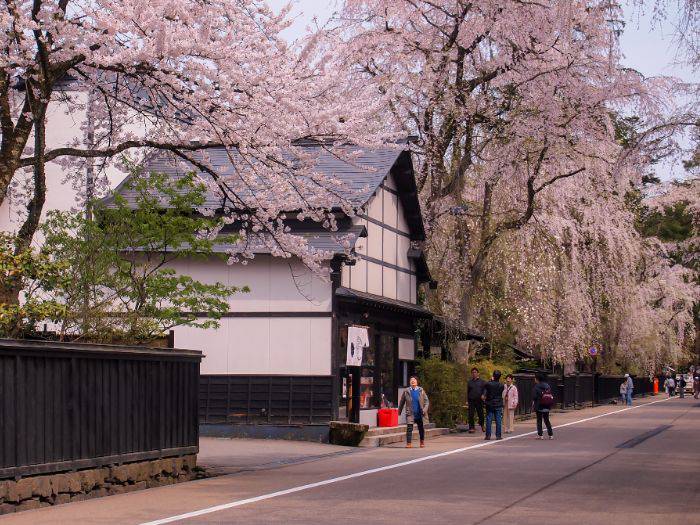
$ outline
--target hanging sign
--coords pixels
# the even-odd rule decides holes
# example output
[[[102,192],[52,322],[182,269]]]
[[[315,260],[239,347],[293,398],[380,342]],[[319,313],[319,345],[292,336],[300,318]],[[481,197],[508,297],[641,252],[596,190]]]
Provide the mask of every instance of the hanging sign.
[[[368,332],[366,327],[350,326],[348,328],[347,355],[346,366],[361,366],[364,348],[369,346]]]

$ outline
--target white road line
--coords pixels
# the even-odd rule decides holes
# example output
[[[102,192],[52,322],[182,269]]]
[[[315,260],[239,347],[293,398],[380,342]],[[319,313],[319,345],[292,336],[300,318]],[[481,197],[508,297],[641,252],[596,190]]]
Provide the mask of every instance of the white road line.
[[[506,437],[501,440],[486,441],[473,445],[397,463],[325,480],[270,493],[250,498],[239,500],[186,513],[139,524],[141,525],[162,525],[221,511],[316,488],[385,471],[391,470],[464,452],[470,450],[491,446],[511,440],[517,439],[535,434],[536,430],[513,436]],[[558,429],[583,423],[611,415],[616,414],[662,402],[668,401],[670,398],[666,398],[594,416],[552,427]]]

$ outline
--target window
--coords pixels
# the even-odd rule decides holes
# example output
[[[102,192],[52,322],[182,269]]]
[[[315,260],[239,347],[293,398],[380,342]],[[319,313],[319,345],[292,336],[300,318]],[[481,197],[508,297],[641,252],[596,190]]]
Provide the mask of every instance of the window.
[[[375,376],[379,384],[378,403],[380,406],[384,395],[384,400],[396,407],[397,401],[397,391],[395,383],[395,370],[398,339],[394,336],[383,334],[378,337],[376,372]]]

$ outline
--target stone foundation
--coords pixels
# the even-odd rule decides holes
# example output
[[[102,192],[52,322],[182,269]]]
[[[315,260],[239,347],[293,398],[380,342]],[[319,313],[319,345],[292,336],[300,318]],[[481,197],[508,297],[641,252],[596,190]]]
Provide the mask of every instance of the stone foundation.
[[[196,454],[188,456],[130,463],[115,466],[89,469],[65,473],[35,476],[23,478],[18,481],[10,480],[0,480],[0,515],[9,513],[61,504],[167,485],[204,477],[203,471],[196,468]]]
[[[357,446],[361,443],[369,429],[369,425],[358,423],[352,423],[341,421],[331,421],[329,425],[329,440],[331,444],[346,446]]]

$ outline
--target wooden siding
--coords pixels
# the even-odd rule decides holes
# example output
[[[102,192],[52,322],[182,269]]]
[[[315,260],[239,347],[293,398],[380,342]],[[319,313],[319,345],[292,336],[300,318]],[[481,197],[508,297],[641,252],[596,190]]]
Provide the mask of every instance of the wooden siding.
[[[332,419],[332,376],[302,376],[280,375],[263,376],[257,375],[203,375],[200,380],[200,424],[236,423],[241,424],[293,424],[326,423]]]

